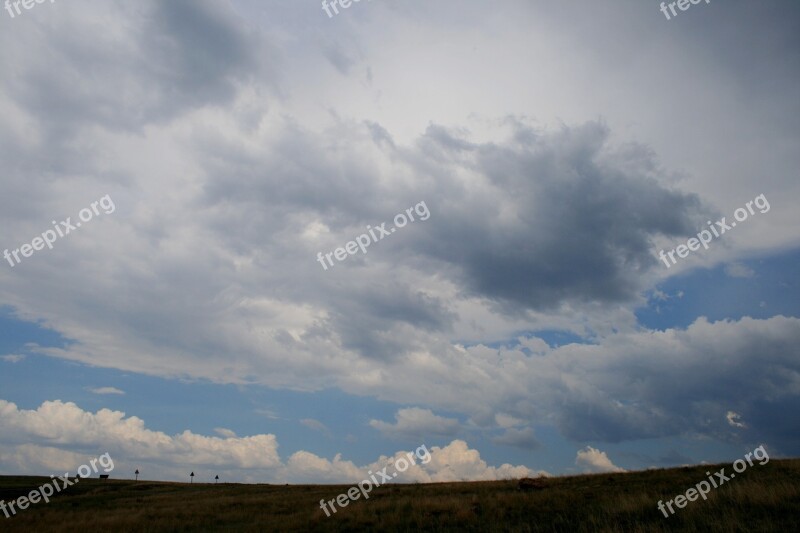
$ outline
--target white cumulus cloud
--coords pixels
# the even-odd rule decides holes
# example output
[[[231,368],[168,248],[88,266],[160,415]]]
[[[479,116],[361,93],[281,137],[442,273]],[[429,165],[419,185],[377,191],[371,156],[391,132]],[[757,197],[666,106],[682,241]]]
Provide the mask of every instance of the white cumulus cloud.
[[[575,463],[583,472],[590,473],[625,472],[626,470],[613,464],[605,452],[603,452],[588,445],[586,448],[577,452]]]
[[[398,451],[393,456],[382,456],[372,463],[361,467],[337,454],[332,460],[301,450],[293,453],[283,462],[278,453],[278,443],[275,435],[267,434],[239,437],[230,429],[216,427],[215,432],[223,437],[206,436],[187,431],[174,435],[147,429],[143,420],[119,411],[102,409],[95,413],[85,411],[73,403],[47,400],[36,410],[25,410],[8,401],[0,400],[0,474],[14,474],[22,471],[42,474],[72,472],[88,459],[108,452],[115,462],[114,477],[129,478],[139,468],[143,479],[161,479],[184,480],[191,470],[197,474],[196,480],[211,480],[215,474],[231,481],[285,483],[355,483],[366,478],[369,471],[377,471],[410,452],[418,452],[416,463],[398,477],[398,481],[421,482],[504,479],[542,474],[520,465],[504,464],[498,467],[488,465],[464,440],[454,440],[448,447],[431,447],[429,463],[420,462],[429,455],[420,450]]]

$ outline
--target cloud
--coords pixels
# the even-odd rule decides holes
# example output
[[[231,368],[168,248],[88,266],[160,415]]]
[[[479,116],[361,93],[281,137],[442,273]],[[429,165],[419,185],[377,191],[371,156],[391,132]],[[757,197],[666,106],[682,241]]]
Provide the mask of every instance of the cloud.
[[[461,425],[457,419],[447,418],[436,415],[429,409],[413,408],[407,408],[396,411],[394,424],[389,423],[378,420],[371,420],[370,425],[385,435],[399,437],[412,437],[445,436],[453,435],[459,431]]]
[[[230,6],[207,0],[192,2],[177,0],[168,4],[147,0],[126,6],[120,3],[89,0],[84,6],[85,10],[52,10],[28,21],[30,25],[49,29],[46,34],[14,28],[0,37],[4,46],[27,50],[40,57],[47,55],[51,61],[27,61],[18,54],[6,54],[1,63],[3,71],[12,67],[19,75],[3,81],[9,95],[43,126],[60,133],[98,125],[110,129],[139,129],[149,124],[162,123],[197,108],[231,102],[235,96],[237,83],[267,69],[260,58],[270,56],[262,52],[273,48],[258,36],[247,32]],[[87,68],[95,73],[91,82],[81,75]],[[61,142],[54,136],[50,140],[56,146]],[[86,46],[91,41],[97,46]]]
[[[583,472],[588,473],[626,472],[626,470],[615,465],[611,462],[606,453],[587,445],[586,448],[577,452],[575,463]]]
[[[101,387],[95,388],[87,387],[86,390],[94,394],[103,395],[123,395],[126,393],[118,388],[112,387]]]
[[[734,427],[740,428],[744,428],[748,427],[741,421],[741,416],[733,411],[728,411],[726,414],[726,419],[729,424]]]
[[[89,463],[86,459],[97,458],[97,455],[86,454],[49,446],[45,446],[34,444],[19,444],[0,448],[0,471],[7,475],[22,473],[37,473],[41,475],[55,474],[60,475],[67,471],[74,473],[80,465]]]
[[[535,436],[532,428],[517,429],[515,428],[507,428],[503,434],[491,440],[496,444],[516,447],[529,450],[535,450],[542,447],[542,445]]]
[[[670,297],[669,295],[655,288],[652,292],[652,297],[654,300],[663,301],[667,301]]]
[[[496,413],[494,419],[498,426],[504,428],[510,428],[516,426],[524,425],[525,421],[521,419],[514,417],[504,413]],[[530,345],[525,344],[526,348]]]
[[[330,42],[323,43],[322,54],[339,73],[343,75],[347,75],[356,62],[353,58],[349,56],[345,47],[337,41],[328,41]]]
[[[564,434],[576,440],[591,439],[618,442],[622,440],[694,433],[736,442],[740,437],[730,430],[725,415],[731,410],[753,421],[752,436],[764,431],[785,446],[796,449],[798,442],[786,425],[767,422],[777,405],[784,409],[795,409],[800,399],[800,383],[795,376],[797,364],[790,357],[792,339],[800,337],[800,321],[793,318],[775,317],[764,321],[745,318],[739,321],[723,321],[712,323],[702,318],[684,330],[672,330],[615,336],[596,346],[571,345],[558,349],[549,364],[541,365],[539,372],[567,372],[570,376],[563,387],[540,384],[548,389],[552,402],[561,402],[557,422]],[[582,368],[576,372],[568,369],[579,362]]]
[[[720,38],[710,50],[728,53],[709,70],[700,56],[678,53],[698,45],[689,32],[672,45],[676,61],[660,61],[657,76],[600,77],[609,64],[573,70],[586,78],[561,80],[543,97],[495,98],[497,72],[483,72],[421,85],[406,70],[429,63],[429,45],[391,40],[408,32],[380,29],[321,52],[315,28],[300,30],[288,47],[282,19],[267,16],[270,32],[252,31],[252,19],[228,2],[86,1],[84,11],[56,4],[0,33],[0,72],[16,74],[0,78],[0,160],[6,161],[0,219],[9,242],[22,243],[106,193],[111,193],[119,209],[13,269],[0,269],[0,299],[22,319],[41,324],[71,342],[31,350],[61,359],[149,375],[312,391],[332,388],[427,410],[440,427],[419,420],[373,421],[381,431],[457,431],[454,420],[432,415],[440,410],[488,420],[497,412],[513,418],[513,430],[552,422],[565,437],[585,443],[694,434],[727,440],[763,435],[788,454],[800,451],[797,427],[777,415],[800,409],[797,318],[710,322],[702,317],[687,327],[648,331],[638,324],[634,308],[664,270],[652,254],[659,240],[696,235],[715,205],[731,205],[748,196],[754,170],[789,199],[798,189],[781,135],[795,135],[796,95],[771,89],[795,87],[796,72],[775,51],[795,49],[794,18],[749,18],[776,38],[746,45]],[[560,16],[615,21],[637,6],[538,8],[541,17],[519,17],[511,10],[505,35],[528,39],[530,28],[515,22],[537,20],[537,46],[513,49],[494,39],[478,42],[471,23],[448,34],[494,68],[498,56],[512,66],[529,62],[528,50],[538,50],[537,66],[561,77],[563,64],[542,62],[542,51],[564,48],[547,30]],[[317,252],[334,249],[424,198],[433,215],[326,272],[313,260]],[[777,211],[731,237],[753,247],[776,248],[796,242],[794,214]],[[663,40],[643,51],[596,31],[574,36],[592,58],[663,52]],[[638,81],[657,89],[670,72],[686,73],[688,56],[695,86],[657,100]],[[588,342],[551,348],[542,339],[496,344],[530,331],[563,330]],[[431,31],[444,9],[430,5],[430,19],[387,10],[395,26]],[[480,2],[465,2],[455,24],[485,19]],[[764,76],[742,77],[741,60],[760,56]],[[361,92],[351,78],[373,64],[373,82]],[[627,42],[641,43],[647,25],[626,24]],[[751,428],[735,428],[725,420],[729,409],[741,414]],[[303,90],[324,86],[336,98],[308,99]],[[718,66],[738,85],[711,79]],[[670,168],[697,168],[696,176],[677,176]],[[689,94],[694,105],[678,109],[671,103]],[[720,245],[714,260],[728,261],[731,253]],[[614,109],[608,122],[587,118]],[[729,176],[727,188],[713,187],[719,176]],[[592,99],[570,91],[591,86]],[[383,62],[382,49],[404,58]],[[731,153],[760,155],[753,159],[725,157]],[[402,46],[360,46],[385,40]],[[714,191],[714,198],[700,198],[694,190]],[[348,72],[347,87],[331,86]],[[552,109],[572,109],[563,121]],[[273,5],[284,16],[300,12]],[[687,117],[701,126],[687,131]]]
[[[277,413],[277,412],[271,409],[259,408],[254,411],[257,415],[263,416],[271,420],[280,420],[281,418]]]
[[[423,465],[422,470],[426,475],[413,479],[423,482],[441,482],[454,481],[511,479],[549,475],[543,471],[534,471],[526,467],[504,464],[499,467],[490,467],[481,459],[478,450],[470,449],[464,440],[454,440],[447,446],[441,448],[432,446],[431,451],[432,460],[427,465]],[[416,475],[412,472],[409,477]]]
[[[398,451],[392,456],[382,456],[369,465],[359,466],[337,454],[331,461],[303,450],[292,453],[284,463],[279,457],[277,440],[274,435],[258,435],[239,437],[231,430],[223,428],[214,429],[223,438],[200,435],[187,431],[172,436],[145,428],[144,420],[134,417],[126,417],[122,412],[102,409],[96,413],[84,411],[74,404],[57,401],[44,402],[37,410],[19,410],[15,404],[0,399],[0,424],[5,430],[0,438],[0,473],[15,473],[20,471],[45,473],[73,470],[98,450],[108,451],[115,462],[115,475],[123,478],[138,468],[146,479],[184,479],[190,470],[210,480],[217,474],[227,480],[251,482],[334,483],[352,483],[367,478],[367,471],[381,469],[391,459],[405,456],[407,451]],[[457,440],[444,448],[431,448],[432,459],[429,464],[413,466],[399,479],[426,482],[434,481],[500,479],[536,474],[526,467],[504,464],[499,467],[490,466],[463,441]]]
[[[697,231],[693,218],[708,210],[697,196],[673,190],[648,148],[616,146],[609,127],[596,120],[547,130],[516,116],[478,139],[461,128],[434,124],[410,143],[393,140],[383,126],[335,120],[326,128],[306,126],[262,108],[264,128],[239,119],[265,99],[241,78],[242,88],[231,97],[173,118],[170,126],[156,121],[145,140],[73,124],[82,154],[74,154],[60,176],[71,185],[58,192],[30,183],[27,170],[12,178],[11,191],[37,190],[36,199],[5,195],[4,226],[14,235],[35,235],[44,219],[76,210],[109,186],[119,210],[13,272],[0,271],[0,297],[23,316],[38,319],[74,342],[58,347],[35,348],[39,354],[157,376],[208,378],[218,383],[255,384],[312,391],[330,387],[408,405],[410,398],[424,398],[431,425],[422,420],[373,421],[376,430],[456,435],[458,420],[433,418],[439,409],[471,416],[502,411],[530,426],[553,420],[564,435],[580,441],[609,440],[698,432],[729,438],[724,429],[704,421],[721,420],[729,407],[750,419],[763,405],[740,406],[728,388],[710,388],[682,372],[693,371],[708,381],[716,371],[706,361],[729,355],[764,379],[741,384],[748,397],[790,403],[792,384],[765,370],[788,373],[795,363],[783,360],[777,349],[796,335],[795,322],[734,323],[650,332],[638,329],[634,313],[619,303],[634,304],[651,277],[653,239]],[[433,215],[337,266],[335,277],[313,260],[318,251],[331,250],[424,198]],[[552,348],[536,337],[499,349],[484,345],[534,327],[562,330],[589,339],[595,346]],[[686,405],[680,394],[666,390],[658,397],[636,383],[653,381],[663,370],[708,401]],[[250,37],[220,14],[224,42],[235,52]],[[733,335],[743,345],[717,350],[706,329]],[[105,180],[104,146],[114,146],[117,183]],[[621,387],[611,378],[627,364],[640,381]],[[176,51],[178,58],[197,35],[162,35],[148,25],[154,37],[186,40]],[[22,151],[14,156],[21,166],[36,169],[40,159]],[[124,310],[114,304],[118,287],[131,287]],[[237,66],[230,72],[213,57],[209,72],[236,77]],[[41,213],[16,213],[17,204],[41,205]],[[755,337],[768,347],[766,354],[752,351]],[[731,368],[726,378],[739,384],[743,377]],[[182,24],[173,12],[162,24]],[[210,4],[203,4],[197,17],[207,17]],[[183,176],[174,182],[153,177],[163,175]],[[211,82],[209,94],[226,93]],[[475,398],[464,397],[463,390],[476,390]],[[86,265],[87,250],[97,259]],[[204,217],[189,216],[201,207]],[[774,386],[785,394],[767,394]]]
[[[800,450],[793,423],[780,422],[774,412],[793,412],[800,402],[799,365],[796,356],[796,343],[800,342],[800,320],[780,316],[764,320],[746,318],[736,321],[710,322],[702,317],[686,328],[624,333],[607,336],[594,344],[569,344],[553,349],[545,357],[531,356],[520,345],[495,349],[480,345],[467,348],[452,357],[438,356],[445,371],[430,370],[430,379],[467,384],[482,400],[470,405],[468,397],[443,393],[449,389],[441,384],[430,392],[429,401],[453,409],[459,401],[462,410],[481,414],[488,405],[526,423],[552,423],[566,437],[575,441],[590,440],[610,442],[671,436],[701,435],[729,442],[738,442],[742,439],[768,438],[785,450]],[[746,432],[736,431],[726,421],[726,413],[732,410],[750,422]],[[399,382],[409,378],[401,374],[393,376]]]
[[[391,456],[381,456],[376,462],[357,468],[351,461],[343,461],[339,453],[330,461],[307,452],[296,452],[287,460],[287,469],[292,472],[298,482],[309,482],[320,479],[331,482],[344,479],[352,483],[367,479],[367,471],[377,472],[388,465],[392,469],[395,462],[401,458],[407,458],[407,453],[412,452],[416,453],[414,460],[416,464],[412,465],[403,473],[398,473],[397,481],[406,483],[417,482],[423,483],[457,481],[472,481],[510,479],[543,475],[550,475],[544,471],[535,471],[523,466],[504,464],[498,467],[490,466],[482,460],[478,451],[470,448],[466,442],[461,440],[454,440],[448,446],[427,448],[397,452]],[[426,458],[425,450],[429,451],[431,459],[426,465],[418,457]]]
[[[39,445],[55,447],[62,446],[75,449],[103,446],[113,450],[116,455],[125,457],[129,460],[147,460],[159,463],[218,466],[238,469],[257,468],[272,468],[280,465],[277,450],[277,443],[273,435],[258,435],[250,437],[223,439],[198,435],[188,430],[172,436],[145,428],[144,421],[136,417],[126,417],[124,412],[102,409],[95,413],[83,411],[75,403],[58,401],[46,401],[36,410],[19,410],[15,404],[0,399],[0,419],[3,425],[13,436],[5,442],[33,442]]]
[[[332,436],[330,429],[326,425],[319,421],[311,418],[301,419],[300,423],[304,426],[315,431],[322,432],[328,436]]]
[[[595,121],[553,131],[535,130],[521,121],[499,129],[494,140],[477,144],[459,130],[433,125],[413,143],[398,146],[374,138],[377,124],[336,123],[327,133],[303,128],[277,115],[269,118],[274,127],[254,130],[230,114],[212,110],[175,118],[175,127],[199,132],[184,141],[171,138],[168,126],[154,127],[165,142],[134,146],[128,137],[109,133],[102,138],[130,155],[118,161],[121,182],[112,193],[119,210],[30,264],[12,284],[3,285],[4,300],[28,316],[41,317],[75,343],[44,351],[47,355],[171,378],[185,374],[225,382],[318,389],[352,379],[351,357],[376,376],[405,356],[426,351],[450,337],[475,337],[474,324],[491,325],[492,334],[517,329],[518,322],[574,323],[574,313],[591,315],[583,323],[610,320],[607,307],[634,301],[655,261],[650,252],[652,238],[695,230],[691,220],[702,207],[698,198],[663,186],[646,150],[620,152],[610,143],[608,127]],[[369,253],[336,265],[337,284],[314,260],[316,253],[333,249],[423,199],[432,216],[369,248]],[[15,234],[27,235],[37,230],[39,219],[77,210],[101,185],[107,191],[100,167],[74,170],[91,177],[66,198],[45,192],[41,218],[28,215],[8,222]],[[140,168],[140,161],[157,161],[166,168],[192,168],[186,179],[198,185],[190,188],[153,179],[153,170]],[[136,288],[138,295],[124,311],[113,307],[112,298],[90,298],[86,286],[102,291],[119,284]],[[100,262],[61,284],[59,265],[82,265],[81,246],[91,246]],[[230,106],[246,109],[260,101],[244,89]],[[162,246],[173,250],[167,263],[156,259]],[[603,189],[604,206],[591,204],[597,196],[586,191]],[[327,138],[349,139],[342,149],[328,145]],[[231,365],[215,356],[224,351],[238,362]],[[85,132],[85,146],[93,146],[94,130]],[[139,263],[154,279],[144,284]],[[199,264],[193,259],[202,250],[209,260]],[[205,217],[186,216],[202,206]],[[126,248],[117,245],[123,235],[131,237]],[[561,307],[568,318],[550,314]],[[83,154],[92,162],[99,154]],[[279,295],[266,287],[281,287]]]
[[[425,253],[453,266],[461,275],[458,281],[472,294],[499,302],[508,310],[542,309],[553,310],[566,303],[580,304],[592,301],[609,303],[630,301],[642,288],[642,275],[656,265],[651,249],[657,236],[681,236],[689,234],[703,212],[709,212],[696,196],[664,188],[644,147],[631,147],[627,151],[615,150],[608,142],[610,132],[604,124],[592,122],[554,132],[535,131],[522,125],[519,130],[530,142],[508,141],[474,144],[432,125],[419,144],[455,169],[468,165],[478,170],[483,186],[461,191],[459,202],[438,208],[438,221],[422,246]],[[553,264],[570,265],[569,269],[552,268]],[[475,212],[481,213],[481,223],[475,222]]]
[[[415,354],[393,369],[391,381],[383,382],[380,393],[383,398],[424,397],[431,406],[466,413],[481,427],[552,425],[566,438],[576,441],[617,442],[647,438],[701,436],[731,443],[746,440],[768,440],[787,454],[800,449],[795,424],[776,415],[800,408],[800,368],[796,347],[800,341],[800,319],[779,316],[768,319],[746,318],[713,322],[701,317],[686,328],[627,332],[609,335],[592,344],[571,343],[551,350],[544,356],[532,355],[521,344],[494,348],[480,344],[456,349],[437,344],[437,355]],[[373,420],[372,427],[383,430],[400,429],[413,416],[397,414],[395,424]],[[726,420],[726,412],[734,411],[748,421],[748,428],[733,428]],[[428,428],[434,432],[439,422],[431,422]],[[415,411],[419,418],[435,416]],[[474,394],[463,396],[465,388]]]
[[[365,477],[365,470],[356,466],[353,462],[342,460],[342,454],[336,454],[333,460],[326,459],[306,451],[297,451],[286,460],[286,470],[291,473],[293,482],[300,483],[324,483],[349,482],[354,483],[359,481]]]
[[[219,435],[227,439],[230,439],[238,437],[237,436],[235,432],[229,429],[225,428],[214,428],[214,431]]]
[[[726,274],[730,277],[737,278],[751,278],[755,276],[755,271],[751,269],[745,265],[740,263],[733,263],[726,265],[724,270]]]
[[[14,354],[10,354],[8,355],[0,356],[0,360],[1,359],[6,362],[11,363],[17,363],[25,359],[27,357],[24,355]]]

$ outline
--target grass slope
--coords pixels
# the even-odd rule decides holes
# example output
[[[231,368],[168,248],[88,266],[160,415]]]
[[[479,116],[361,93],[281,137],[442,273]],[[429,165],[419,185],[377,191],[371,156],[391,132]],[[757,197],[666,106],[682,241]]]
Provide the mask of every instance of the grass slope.
[[[692,502],[667,519],[656,507],[657,500],[670,500],[706,478],[705,471],[732,470],[727,464],[616,474],[589,475],[546,479],[544,489],[520,493],[515,481],[399,485],[393,484],[374,489],[369,500],[359,499],[329,518],[319,509],[319,499],[331,500],[350,486],[209,485],[150,482],[84,480],[53,498],[49,504],[41,502],[8,519],[0,512],[0,531],[132,531],[520,531],[686,531],[755,532],[800,531],[800,460],[773,460],[764,466],[755,465],[709,494],[709,499]],[[0,477],[0,500],[10,501],[47,482],[47,478],[21,477]]]

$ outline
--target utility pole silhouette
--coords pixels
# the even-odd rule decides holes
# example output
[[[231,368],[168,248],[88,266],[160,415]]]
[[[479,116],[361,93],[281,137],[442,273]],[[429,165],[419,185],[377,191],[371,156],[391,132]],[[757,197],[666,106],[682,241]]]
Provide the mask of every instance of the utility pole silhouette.
[[[135,480],[138,481],[138,477],[140,473],[138,469],[136,469],[135,474]]]
[[[193,477],[195,476],[194,472],[191,472],[190,477],[190,484],[193,483]]]

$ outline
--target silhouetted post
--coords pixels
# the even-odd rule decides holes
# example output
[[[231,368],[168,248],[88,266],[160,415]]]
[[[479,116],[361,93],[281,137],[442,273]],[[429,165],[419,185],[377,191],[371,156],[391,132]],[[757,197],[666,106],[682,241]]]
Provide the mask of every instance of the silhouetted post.
[[[135,472],[135,476],[136,476],[135,480],[138,481],[138,477],[140,473],[138,469]]]
[[[190,484],[193,483],[193,477],[195,476],[194,472],[191,472],[190,477]]]
[[[219,477],[217,474],[215,477],[215,483],[216,485],[219,479]]]

